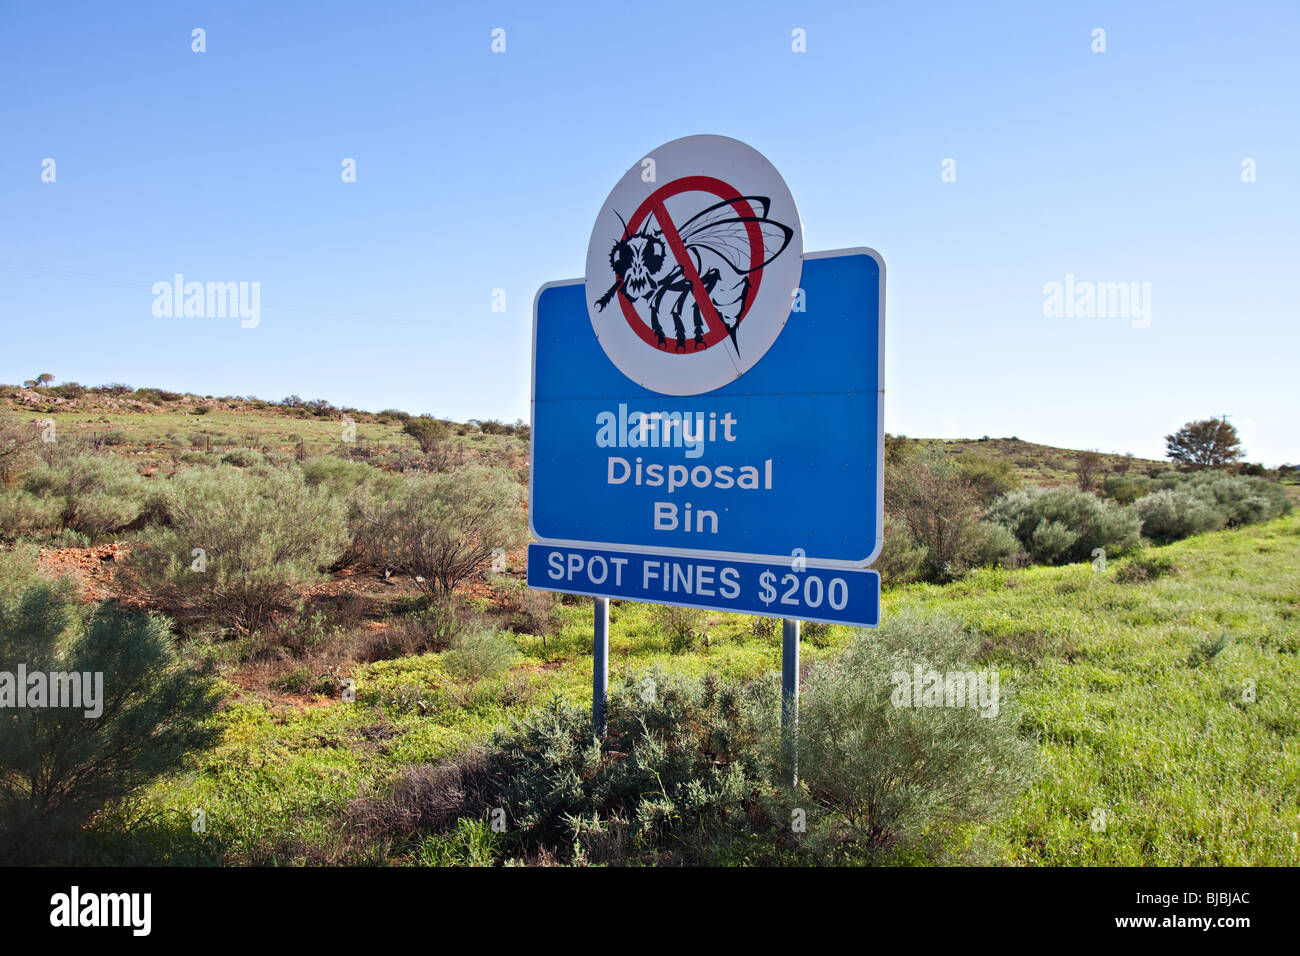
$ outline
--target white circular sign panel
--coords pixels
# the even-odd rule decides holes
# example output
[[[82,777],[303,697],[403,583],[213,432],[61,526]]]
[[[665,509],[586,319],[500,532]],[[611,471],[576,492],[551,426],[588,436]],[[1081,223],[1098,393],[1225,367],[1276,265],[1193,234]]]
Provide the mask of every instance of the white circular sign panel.
[[[738,378],[760,360],[779,335],[791,311],[802,269],[803,237],[797,208],[786,184],[771,163],[750,146],[725,136],[699,135],[675,140],[651,152],[623,176],[602,206],[591,235],[585,275],[589,315],[600,344],[611,361],[629,378],[652,391],[673,395],[694,395],[714,390]]]

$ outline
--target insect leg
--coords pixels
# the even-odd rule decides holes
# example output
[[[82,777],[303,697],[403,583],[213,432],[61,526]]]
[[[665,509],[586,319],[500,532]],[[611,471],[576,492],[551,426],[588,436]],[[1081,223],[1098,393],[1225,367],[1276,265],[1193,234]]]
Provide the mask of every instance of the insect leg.
[[[703,334],[703,320],[698,300],[694,305],[694,345],[697,350],[705,346]],[[701,277],[701,281],[711,301],[713,291],[720,279],[720,272],[716,268],[709,270]]]
[[[676,352],[685,352],[685,328],[681,318],[681,314],[686,299],[691,293],[690,283],[684,282],[679,284],[680,291],[672,310],[672,316],[675,328],[677,345]]]
[[[623,280],[620,276],[606,293],[595,302],[597,311],[602,311],[617,292],[621,290]]]
[[[694,346],[697,350],[704,346],[703,329],[703,324],[701,312],[698,302],[693,303],[694,325]]]
[[[660,286],[651,300],[650,307],[651,327],[657,338],[658,347],[666,347],[666,339],[664,331],[660,323],[658,313],[660,305],[664,297],[670,289],[670,285],[666,280]]]

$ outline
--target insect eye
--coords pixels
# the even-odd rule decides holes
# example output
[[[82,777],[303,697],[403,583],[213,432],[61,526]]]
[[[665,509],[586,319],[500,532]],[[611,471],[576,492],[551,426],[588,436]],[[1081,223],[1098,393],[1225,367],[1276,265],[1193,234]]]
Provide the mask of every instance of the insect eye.
[[[615,243],[610,255],[611,266],[617,274],[622,275],[631,267],[633,255],[631,248],[627,242],[621,240]]]
[[[665,248],[663,243],[654,237],[647,241],[643,255],[644,262],[651,273],[658,272],[663,264],[665,256]]]

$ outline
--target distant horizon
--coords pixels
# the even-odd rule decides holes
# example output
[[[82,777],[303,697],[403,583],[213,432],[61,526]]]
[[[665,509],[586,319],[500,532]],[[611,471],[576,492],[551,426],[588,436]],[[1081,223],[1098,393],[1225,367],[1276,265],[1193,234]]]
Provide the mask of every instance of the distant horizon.
[[[305,402],[323,400],[339,411],[354,411],[370,415],[379,415],[385,412],[399,412],[413,417],[426,416],[457,423],[496,421],[506,424],[531,424],[530,417],[526,415],[508,419],[497,416],[472,415],[465,417],[443,415],[430,411],[412,411],[394,405],[374,409],[349,403],[339,403],[325,395],[301,395],[291,392],[278,398],[230,393],[202,393],[163,384],[140,385],[121,381],[112,381],[92,384],[75,379],[60,379],[56,377],[48,386],[76,384],[89,389],[104,388],[116,385],[131,387],[133,391],[144,388],[173,392],[185,396],[216,401],[233,400],[268,403],[281,406],[285,399],[295,396]],[[1024,437],[1017,433],[998,435],[988,433],[953,436],[929,435],[887,431],[888,435],[922,441],[960,441],[979,442],[985,440],[1023,441],[1032,444],[1072,451],[1095,451],[1106,455],[1132,456],[1138,460],[1174,464],[1165,453],[1158,456],[1142,455],[1128,449],[1103,448],[1094,446],[1078,447]],[[1246,454],[1241,463],[1254,462],[1272,469],[1297,463],[1292,461],[1262,462]],[[22,389],[26,387],[21,383],[32,379],[27,376],[16,382],[9,382],[0,377],[0,387]],[[1169,433],[1184,424],[1179,422]]]

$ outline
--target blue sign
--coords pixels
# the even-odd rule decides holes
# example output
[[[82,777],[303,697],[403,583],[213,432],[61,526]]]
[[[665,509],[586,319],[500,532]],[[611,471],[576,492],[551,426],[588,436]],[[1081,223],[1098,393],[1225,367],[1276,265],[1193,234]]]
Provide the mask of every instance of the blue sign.
[[[653,391],[634,382],[611,361],[593,329],[588,300],[599,294],[580,280],[549,284],[540,290],[535,301],[530,520],[534,536],[551,548],[592,549],[778,566],[788,571],[793,557],[811,568],[861,569],[876,559],[882,541],[884,265],[875,251],[856,249],[805,255],[788,319],[761,359],[727,384],[702,394],[674,395]],[[814,620],[838,617],[769,608],[746,590],[741,610]],[[536,578],[530,559],[529,584]]]
[[[791,562],[772,564],[735,560],[724,561],[642,553],[532,544],[528,548],[527,585],[535,589],[711,609],[738,613],[868,627],[878,627],[880,606],[880,577],[872,570],[808,568],[796,571]]]

